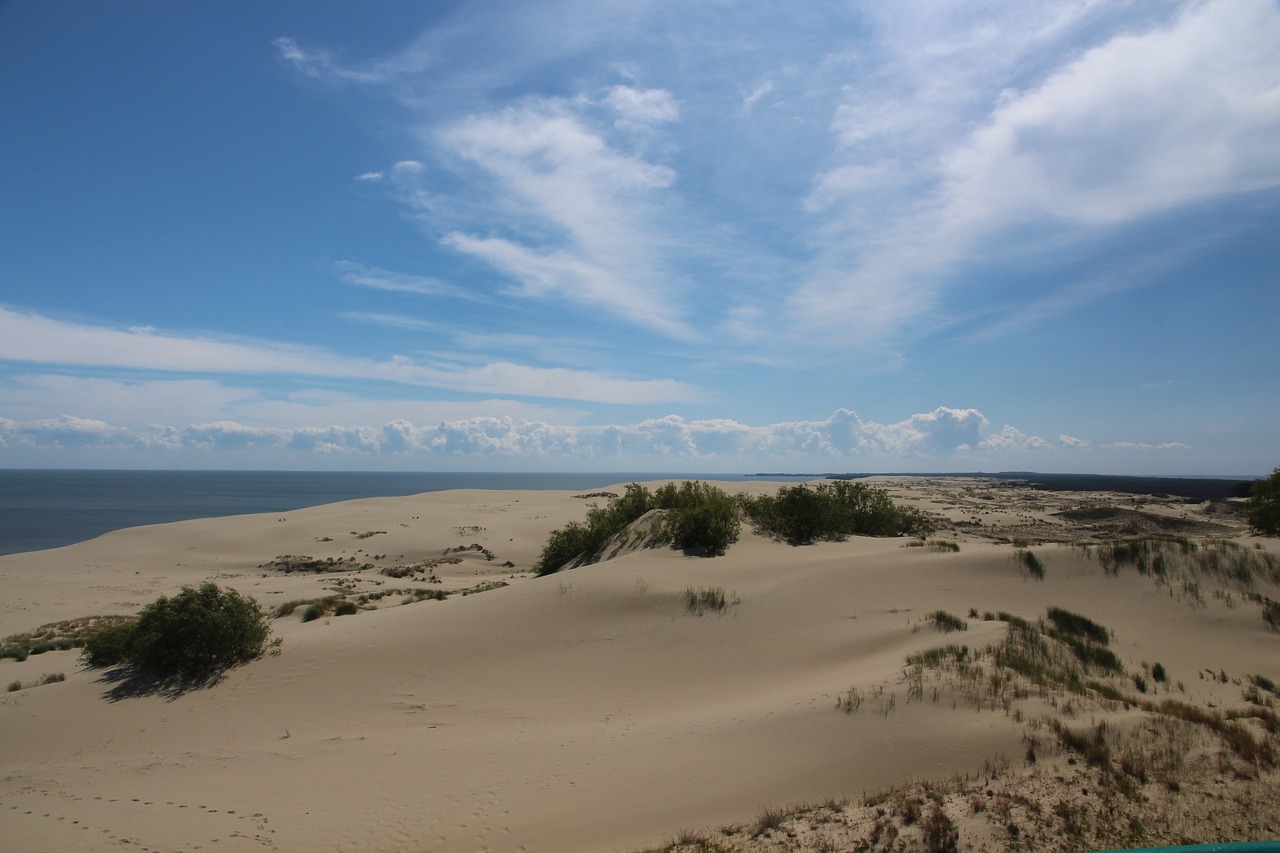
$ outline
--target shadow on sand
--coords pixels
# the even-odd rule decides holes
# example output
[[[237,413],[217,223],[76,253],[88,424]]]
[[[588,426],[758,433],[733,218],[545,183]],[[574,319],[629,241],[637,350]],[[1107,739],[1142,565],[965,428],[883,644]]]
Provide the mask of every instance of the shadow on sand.
[[[101,675],[97,682],[111,685],[102,696],[110,702],[116,702],[128,699],[160,696],[171,702],[188,693],[212,687],[224,679],[225,672],[221,671],[199,678],[164,675],[129,665],[123,665],[106,669]]]

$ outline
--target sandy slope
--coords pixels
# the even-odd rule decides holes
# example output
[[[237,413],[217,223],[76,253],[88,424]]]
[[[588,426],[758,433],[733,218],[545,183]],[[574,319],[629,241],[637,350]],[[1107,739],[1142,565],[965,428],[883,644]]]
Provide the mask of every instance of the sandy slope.
[[[257,850],[627,850],[658,842],[678,829],[748,821],[765,805],[849,795],[910,779],[972,772],[993,755],[1021,756],[1025,729],[1006,713],[909,698],[901,678],[907,653],[960,639],[976,648],[1004,637],[1004,623],[971,618],[968,633],[942,638],[924,623],[929,612],[1007,611],[1034,620],[1051,604],[1084,613],[1116,631],[1115,649],[1130,668],[1160,660],[1191,702],[1239,703],[1241,686],[1200,678],[1205,670],[1280,678],[1280,636],[1264,629],[1256,606],[1206,597],[1202,605],[1134,573],[1110,577],[1080,551],[1054,544],[1036,548],[1048,570],[1043,583],[1022,577],[996,521],[1055,526],[1055,511],[1091,498],[1036,498],[1038,509],[1026,513],[1012,492],[981,503],[987,520],[947,535],[963,543],[958,555],[905,547],[902,540],[859,539],[795,549],[749,533],[722,558],[702,559],[651,549],[539,580],[527,576],[548,531],[584,514],[584,502],[568,492],[456,492],[342,503],[276,516],[246,516],[132,529],[59,550],[0,558],[0,636],[76,615],[133,612],[156,596],[208,578],[256,596],[265,605],[320,595],[341,579],[355,593],[397,588],[459,589],[503,579],[505,588],[301,623],[296,615],[274,621],[283,652],[233,671],[217,687],[175,695],[146,694],[79,668],[71,651],[0,663],[4,683],[65,671],[67,681],[0,695],[0,836],[9,850],[196,849]],[[963,483],[893,481],[894,489],[929,509],[969,518]],[[448,548],[474,542],[494,552],[493,561],[471,551],[435,569],[440,583],[384,577],[375,568],[438,557]],[[374,570],[287,575],[258,566],[284,554],[371,561]],[[689,616],[681,598],[686,587],[721,587],[741,600],[722,615]],[[835,710],[836,696],[856,685],[868,698],[856,715]],[[1152,506],[1149,510],[1177,517],[1180,507]]]

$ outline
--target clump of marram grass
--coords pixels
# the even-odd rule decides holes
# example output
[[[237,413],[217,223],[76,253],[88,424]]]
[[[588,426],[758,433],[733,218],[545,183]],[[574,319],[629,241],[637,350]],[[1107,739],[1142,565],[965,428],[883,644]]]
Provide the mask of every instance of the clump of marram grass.
[[[939,667],[946,663],[961,663],[969,660],[970,647],[951,644],[944,647],[935,648],[909,654],[907,658],[908,666],[931,668]]]
[[[1024,549],[1020,549],[1015,552],[1015,558],[1026,575],[1036,580],[1044,580],[1046,573],[1043,564],[1034,552]]]
[[[53,651],[68,650],[82,647],[87,637],[116,623],[132,621],[136,616],[90,616],[76,618],[42,625],[32,631],[10,635],[0,642],[0,659],[13,659],[20,662],[31,656]]]
[[[1104,627],[1088,618],[1072,612],[1056,607],[1050,607],[1047,613],[1048,618],[1058,633],[1081,638],[1102,645],[1108,645],[1110,638],[1110,631]]]
[[[47,673],[42,675],[37,681],[24,683],[19,680],[14,680],[7,685],[7,692],[18,692],[18,691],[51,684],[64,682],[66,679],[65,673]]]
[[[929,614],[926,618],[934,630],[943,633],[948,633],[956,631],[968,631],[968,624],[963,619],[943,610],[939,610]]]
[[[728,609],[740,603],[740,599],[734,594],[727,595],[722,587],[696,589],[686,588],[683,594],[686,610],[691,615],[701,616],[708,612],[723,613]]]

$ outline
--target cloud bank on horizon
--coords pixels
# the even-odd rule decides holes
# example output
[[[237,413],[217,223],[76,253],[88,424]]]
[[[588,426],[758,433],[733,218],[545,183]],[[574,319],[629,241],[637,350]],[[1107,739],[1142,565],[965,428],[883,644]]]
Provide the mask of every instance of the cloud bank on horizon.
[[[1280,461],[1280,339],[1273,330],[1280,313],[1280,6],[1271,0],[1190,0],[1160,4],[818,2],[797,6],[555,2],[382,5],[353,14],[286,2],[253,12],[78,8],[78,16],[31,1],[0,8],[0,104],[19,120],[0,142],[0,212],[6,235],[0,278],[0,465],[535,468],[728,471],[791,468],[1111,470],[1122,473],[1263,474]],[[93,19],[112,14],[107,37]],[[68,71],[66,49],[84,60]]]

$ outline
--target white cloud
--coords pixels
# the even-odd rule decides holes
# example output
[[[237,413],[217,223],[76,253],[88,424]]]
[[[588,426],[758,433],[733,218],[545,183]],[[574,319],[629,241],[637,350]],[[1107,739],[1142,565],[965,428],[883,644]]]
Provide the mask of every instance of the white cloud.
[[[788,422],[754,426],[727,419],[689,420],[673,414],[628,425],[572,425],[504,416],[482,416],[438,421],[432,426],[419,426],[403,418],[390,419],[381,426],[257,427],[226,420],[184,426],[113,427],[102,421],[66,417],[27,422],[0,419],[0,441],[10,447],[102,446],[178,450],[262,450],[373,455],[404,454],[561,460],[739,460],[748,465],[760,460],[801,460],[808,464],[839,463],[859,459],[932,459],[965,458],[974,447],[992,451],[1022,450],[1048,447],[1047,443],[1007,426],[998,434],[981,436],[988,421],[978,410],[941,407],[888,425],[861,419],[856,413],[843,408],[824,421]]]
[[[1066,434],[1059,434],[1059,443],[1066,448],[1073,448],[1086,449],[1091,447],[1091,442]]]
[[[772,81],[766,80],[758,85],[748,94],[743,98],[742,105],[744,111],[749,113],[762,98],[774,90],[774,85]]]
[[[1015,427],[1007,425],[998,433],[990,435],[977,444],[982,449],[1002,451],[1051,449],[1053,445],[1038,436],[1027,436]]]
[[[323,349],[256,342],[232,342],[159,333],[138,333],[14,312],[0,307],[0,358],[21,362],[205,374],[284,375],[374,381],[450,389],[474,393],[546,397],[616,403],[649,403],[686,401],[702,396],[691,385],[672,379],[626,379],[589,371],[525,366],[502,361],[475,366],[461,366],[441,361],[426,363],[399,356],[377,361],[348,358]]]
[[[1100,447],[1108,449],[1135,450],[1143,451],[1158,450],[1182,450],[1193,449],[1190,445],[1178,442],[1171,442],[1151,443],[1141,442],[1121,441],[1100,445]]]
[[[671,186],[676,174],[669,168],[617,150],[575,116],[564,102],[547,101],[466,118],[445,129],[439,138],[452,153],[482,168],[495,183],[491,215],[530,237],[530,242],[454,231],[445,239],[446,245],[489,262],[521,283],[524,295],[560,297],[605,310],[621,318],[683,339],[695,338],[692,328],[683,320],[670,274],[666,274],[663,247],[671,241],[652,221],[654,194]]]
[[[456,298],[472,299],[476,298],[471,292],[445,281],[430,277],[407,274],[379,268],[366,266],[350,261],[343,260],[335,262],[334,266],[343,282],[358,286],[387,291],[410,293],[427,296],[444,296]]]
[[[823,247],[805,281],[788,301],[789,324],[794,330],[881,348],[924,324],[953,286],[952,273],[982,249],[997,248],[1005,228],[1035,223],[1068,242],[1087,240],[1101,228],[1128,223],[1218,196],[1280,185],[1280,54],[1280,11],[1268,0],[1220,0],[1189,4],[1170,22],[1157,20],[1169,7],[1114,8],[1088,4],[947,5],[930,14],[913,7],[871,6],[882,55],[876,85],[850,86],[832,124],[840,157],[817,175],[806,204]],[[998,334],[1020,329],[1148,280],[1160,266],[1132,260],[1127,281],[1106,275],[1042,298],[995,330]],[[1113,33],[1091,49],[1079,50],[1096,32]],[[1039,68],[1047,55],[1067,57],[1058,67]]]
[[[1026,93],[1008,96],[994,111],[989,122],[946,160],[950,216],[970,222],[1042,215],[1089,225],[1121,223],[1207,198],[1280,184],[1280,51],[1280,14],[1269,0],[1222,0],[1191,6],[1171,27],[1134,35],[1122,35],[1090,51]]]
[[[662,89],[638,89],[623,85],[615,85],[604,102],[619,114],[619,122],[624,124],[647,125],[670,123],[679,119],[679,107],[671,93]]]
[[[381,182],[385,177],[385,173],[380,171],[367,171],[356,176],[356,180],[367,182]]]

